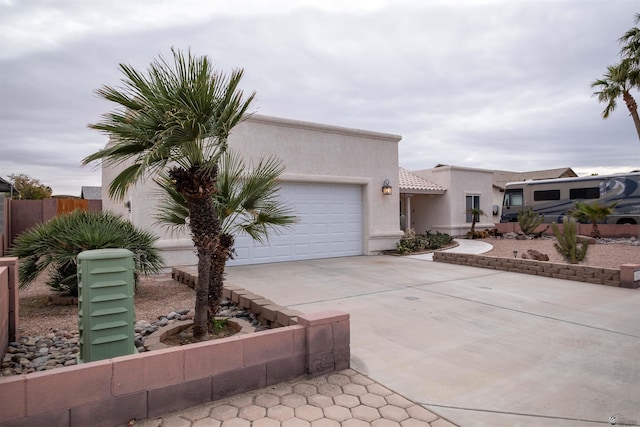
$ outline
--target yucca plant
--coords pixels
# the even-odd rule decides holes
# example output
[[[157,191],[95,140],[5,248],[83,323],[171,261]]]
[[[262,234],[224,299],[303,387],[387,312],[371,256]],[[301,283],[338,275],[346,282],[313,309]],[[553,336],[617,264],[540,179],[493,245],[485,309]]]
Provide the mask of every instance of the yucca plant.
[[[19,278],[20,289],[26,287],[44,273],[48,273],[47,285],[53,290],[71,296],[78,296],[77,265],[77,255],[81,252],[88,250],[110,248],[124,248],[133,252],[136,277],[140,274],[147,275],[160,273],[163,263],[154,245],[158,238],[150,233],[137,228],[116,214],[109,212],[92,212],[76,210],[70,213],[60,215],[29,230],[17,237],[10,252],[12,256],[20,257]]]

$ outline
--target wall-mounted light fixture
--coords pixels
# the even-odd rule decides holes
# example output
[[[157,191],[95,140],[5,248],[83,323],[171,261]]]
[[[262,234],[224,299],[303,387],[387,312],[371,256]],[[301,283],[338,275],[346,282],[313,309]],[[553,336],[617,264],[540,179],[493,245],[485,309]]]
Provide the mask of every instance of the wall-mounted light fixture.
[[[389,179],[385,179],[385,180],[382,187],[382,191],[383,195],[391,195],[392,193],[392,187],[390,184]]]

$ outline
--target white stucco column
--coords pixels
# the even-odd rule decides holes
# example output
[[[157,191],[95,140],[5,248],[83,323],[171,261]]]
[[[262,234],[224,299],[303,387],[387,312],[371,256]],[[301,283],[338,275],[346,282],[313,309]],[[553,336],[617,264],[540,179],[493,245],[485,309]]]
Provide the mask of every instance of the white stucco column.
[[[405,204],[406,224],[406,228],[407,230],[412,229],[411,222],[411,202],[412,194],[405,194]]]

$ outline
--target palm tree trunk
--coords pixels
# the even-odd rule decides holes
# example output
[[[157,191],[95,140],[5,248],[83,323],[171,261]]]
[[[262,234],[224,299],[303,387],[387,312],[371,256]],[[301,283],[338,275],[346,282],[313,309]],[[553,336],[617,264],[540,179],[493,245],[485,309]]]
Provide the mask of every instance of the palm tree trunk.
[[[200,198],[190,200],[186,199],[190,214],[190,226],[192,234],[192,239],[197,250],[198,260],[198,278],[195,289],[196,295],[193,334],[195,339],[201,339],[205,337],[208,331],[208,312],[209,300],[208,296],[215,251],[218,245],[217,230],[219,230],[219,222],[213,206],[210,199]]]
[[[230,257],[234,242],[233,236],[228,234],[222,234],[218,245],[213,257],[211,265],[211,274],[209,279],[208,292],[208,305],[209,315],[212,319],[217,314],[223,294],[224,274],[226,262]]]
[[[639,138],[640,140],[640,118],[638,114],[637,108],[637,104],[633,96],[627,91],[623,91],[623,98],[632,117]]]
[[[598,225],[596,220],[593,220],[592,223],[592,232],[591,234],[593,238],[599,238],[600,236]]]
[[[209,284],[211,279],[212,267],[215,253],[219,245],[220,221],[214,206],[212,196],[216,189],[217,171],[202,171],[195,166],[190,170],[185,170],[178,167],[169,171],[169,175],[174,182],[176,190],[184,196],[189,213],[190,220],[189,225],[194,245],[197,251],[198,261],[198,278],[195,289],[196,293],[193,333],[194,339],[200,340],[206,337],[208,330],[207,326],[209,302]]]
[[[640,139],[640,118],[638,114],[637,110],[631,112],[631,115],[634,121],[634,122],[639,139]]]

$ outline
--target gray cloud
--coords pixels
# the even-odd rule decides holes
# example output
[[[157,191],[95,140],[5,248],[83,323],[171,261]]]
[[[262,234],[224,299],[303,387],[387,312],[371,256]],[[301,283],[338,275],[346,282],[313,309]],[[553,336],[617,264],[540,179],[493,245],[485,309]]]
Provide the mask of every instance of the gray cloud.
[[[640,168],[640,143],[623,104],[606,122],[599,117],[603,107],[591,95],[590,82],[601,76],[607,66],[617,60],[617,38],[633,24],[636,3],[630,0],[542,2],[538,1],[438,2],[374,2],[366,10],[329,1],[320,8],[295,2],[278,2],[279,10],[268,9],[272,2],[184,2],[179,9],[170,2],[159,2],[154,10],[139,2],[90,2],[30,0],[4,3],[1,7],[0,62],[0,176],[26,172],[53,187],[55,193],[79,193],[81,185],[100,185],[99,170],[78,167],[82,158],[106,144],[106,137],[86,127],[114,107],[92,95],[102,84],[117,85],[120,77],[116,64],[123,62],[143,69],[160,53],[168,56],[171,45],[210,56],[219,69],[245,68],[244,89],[257,92],[256,110],[263,114],[398,134],[404,137],[399,147],[401,165],[410,169],[427,168],[439,163],[495,169],[523,170],[567,166],[583,171]]]

